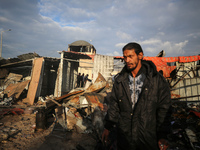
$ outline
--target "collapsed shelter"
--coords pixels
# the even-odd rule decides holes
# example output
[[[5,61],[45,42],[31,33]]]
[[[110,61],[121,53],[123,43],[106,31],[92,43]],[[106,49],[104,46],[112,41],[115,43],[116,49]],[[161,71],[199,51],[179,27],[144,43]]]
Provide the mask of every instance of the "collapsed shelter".
[[[4,59],[0,60],[0,105],[3,107],[8,107],[21,100],[23,104],[25,104],[36,107],[44,107],[48,113],[55,109],[56,113],[56,120],[65,128],[73,130],[75,128],[80,133],[86,133],[88,127],[95,127],[96,123],[95,117],[95,113],[101,116],[100,121],[102,119],[105,112],[101,113],[104,108],[103,104],[106,96],[110,92],[113,78],[124,66],[123,57],[117,56],[116,57],[96,54],[96,50],[93,45],[85,41],[82,40],[76,41],[68,45],[68,51],[60,51],[61,58],[42,57],[35,53],[24,54],[12,59]],[[200,57],[198,54],[197,56],[177,57],[144,57],[144,59],[152,61],[156,66],[158,71],[163,74],[163,75],[169,83],[171,90],[171,96],[173,103],[178,102],[178,108],[185,103],[184,107],[189,104],[193,105],[197,104],[196,109],[200,108],[198,105],[200,101],[200,62],[199,64]],[[83,88],[76,88],[76,81],[78,73],[83,73],[88,74],[92,82]],[[192,113],[199,115],[198,112],[193,110]],[[87,125],[83,126],[83,121]],[[40,106],[38,102],[43,103]]]

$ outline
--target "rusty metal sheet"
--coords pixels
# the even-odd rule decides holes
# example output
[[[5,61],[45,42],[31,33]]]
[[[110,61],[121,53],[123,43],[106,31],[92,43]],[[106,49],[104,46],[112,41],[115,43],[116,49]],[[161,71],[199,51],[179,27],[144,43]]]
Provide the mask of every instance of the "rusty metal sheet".
[[[71,96],[79,94],[84,92],[84,90],[78,90],[80,91],[76,91],[69,93],[57,98],[54,98],[58,101],[59,101],[63,99],[67,98]]]
[[[85,96],[81,96],[79,95],[75,97],[70,100],[66,103],[61,104],[66,107],[71,107],[72,106],[76,108],[76,109],[81,108],[90,107],[90,105],[87,100]]]
[[[171,92],[171,96],[172,100],[174,98],[180,98],[180,95],[178,94],[174,94],[176,93]]]
[[[4,94],[7,94],[9,98],[10,97],[14,95],[15,98],[18,99],[21,94],[30,81],[31,80],[26,80],[28,81],[18,82],[20,83],[11,84],[4,90]]]
[[[101,90],[105,87],[107,83],[104,77],[99,73],[98,72],[98,76],[95,82],[85,90],[85,93],[90,92],[97,92]]]
[[[80,104],[79,97],[80,96],[77,96],[75,97],[69,101],[68,100],[67,105],[69,105],[76,106]]]
[[[85,93],[84,95],[86,98],[88,102],[93,108],[98,107],[102,108],[100,109],[103,110],[103,103],[100,102],[103,102],[104,98],[103,96],[97,93],[91,93],[93,92],[89,93]]]
[[[71,100],[83,94],[84,90],[78,90],[80,91],[75,91],[64,95],[60,97],[54,98],[55,101],[59,103],[61,102],[66,103],[70,100]],[[49,100],[46,104],[47,107],[51,107],[56,105],[54,102],[50,101]]]

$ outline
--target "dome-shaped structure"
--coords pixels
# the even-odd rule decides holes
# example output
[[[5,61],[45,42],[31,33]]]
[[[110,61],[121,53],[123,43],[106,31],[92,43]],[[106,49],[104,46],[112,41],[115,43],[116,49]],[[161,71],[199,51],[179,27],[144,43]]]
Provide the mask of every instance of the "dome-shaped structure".
[[[76,41],[68,45],[68,51],[72,51],[77,52],[89,54],[96,54],[96,50],[93,45],[86,41],[82,40],[77,40],[79,41]]]
[[[82,40],[79,40],[72,43],[68,45],[70,46],[93,46],[93,45],[86,41]]]

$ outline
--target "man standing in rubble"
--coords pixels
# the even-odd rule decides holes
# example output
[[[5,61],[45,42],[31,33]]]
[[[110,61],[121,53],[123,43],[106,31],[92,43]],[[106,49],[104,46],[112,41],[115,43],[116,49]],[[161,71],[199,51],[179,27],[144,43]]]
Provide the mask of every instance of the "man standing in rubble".
[[[169,86],[165,79],[161,74],[157,72],[156,67],[151,61],[147,61],[143,60],[143,51],[141,47],[138,43],[129,43],[123,47],[123,54],[124,60],[126,64],[120,73],[116,76],[115,80],[109,101],[110,105],[105,118],[105,128],[102,135],[102,142],[106,145],[109,141],[109,134],[113,127],[116,126],[117,132],[117,150],[158,150],[159,148],[158,142],[162,138],[160,133],[163,126],[164,121],[166,121],[169,110],[171,103],[171,99]]]

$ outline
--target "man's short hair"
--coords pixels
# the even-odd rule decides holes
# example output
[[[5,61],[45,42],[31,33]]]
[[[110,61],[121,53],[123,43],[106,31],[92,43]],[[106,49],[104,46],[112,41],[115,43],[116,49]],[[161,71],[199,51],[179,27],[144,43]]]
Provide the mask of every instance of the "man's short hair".
[[[140,44],[133,42],[127,44],[123,47],[122,51],[123,49],[123,53],[125,50],[130,50],[134,49],[136,54],[138,55],[141,51],[143,54],[142,46],[141,48]]]

